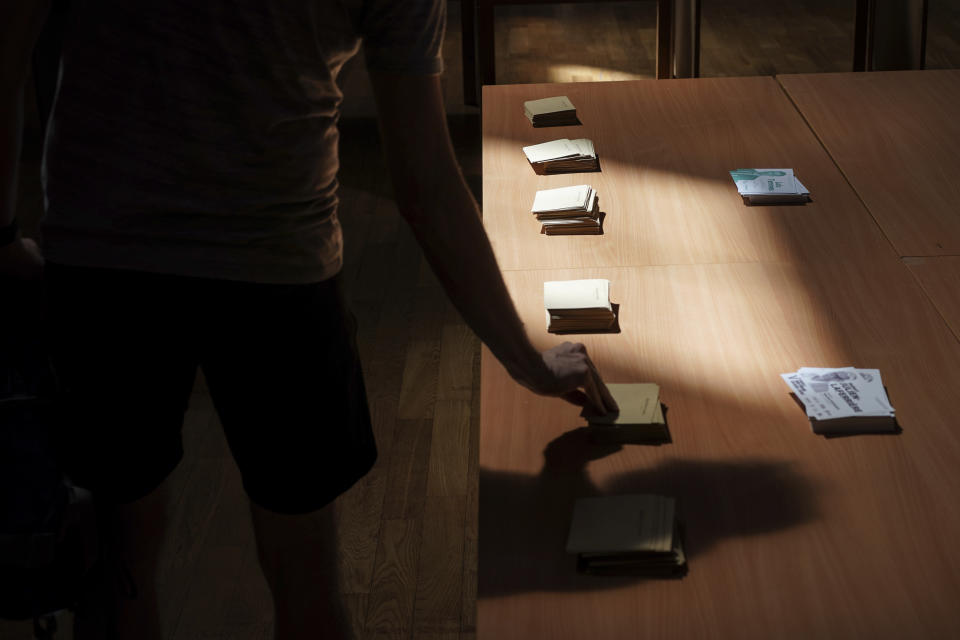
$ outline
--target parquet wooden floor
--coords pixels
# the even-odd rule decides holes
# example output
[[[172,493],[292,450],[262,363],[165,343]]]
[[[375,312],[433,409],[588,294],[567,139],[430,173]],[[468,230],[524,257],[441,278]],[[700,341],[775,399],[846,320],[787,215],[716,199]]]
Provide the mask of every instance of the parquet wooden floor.
[[[342,590],[357,638],[469,639],[475,636],[477,529],[479,343],[445,298],[411,235],[396,213],[379,146],[369,88],[360,61],[347,70],[345,116],[342,122],[341,216],[346,236],[346,278],[359,324],[359,339],[381,457],[371,473],[338,501]],[[171,529],[163,553],[160,587],[165,638],[175,640],[199,638],[264,639],[272,637],[269,595],[259,574],[244,495],[202,380],[198,380],[184,427],[187,456],[171,478]],[[498,9],[496,40],[501,83],[628,79],[653,76],[654,2],[520,6]],[[849,70],[854,2],[834,3],[827,0],[793,0],[767,6],[743,0],[703,1],[702,72],[706,76]],[[468,180],[478,195],[480,191],[479,110],[462,104],[458,3],[451,3],[445,54],[447,74],[444,79],[452,134]],[[960,10],[947,0],[931,0],[928,62],[930,68],[956,67],[960,61]],[[21,181],[21,222],[28,233],[35,229],[40,205],[36,121],[28,124]],[[25,624],[0,623],[0,639],[30,638]]]

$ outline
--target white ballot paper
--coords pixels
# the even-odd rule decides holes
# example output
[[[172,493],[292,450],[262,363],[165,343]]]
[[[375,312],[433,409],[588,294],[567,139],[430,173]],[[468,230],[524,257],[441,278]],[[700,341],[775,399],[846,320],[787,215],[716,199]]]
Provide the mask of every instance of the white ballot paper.
[[[590,210],[589,206],[593,192],[591,185],[575,185],[577,186],[566,187],[537,191],[531,210],[535,213],[558,211]]]
[[[572,140],[563,138],[521,148],[536,174],[545,175],[560,173],[590,172],[599,170],[599,164],[594,145],[590,139],[585,138]]]
[[[594,144],[591,139],[582,138],[584,139],[574,139],[570,141],[576,148],[580,156],[585,156],[594,157],[596,156]]]
[[[549,311],[588,309],[603,309],[611,311],[612,307],[609,297],[610,280],[605,279],[584,279],[580,280],[556,281],[544,281],[544,308]]]
[[[616,323],[616,317],[609,299],[610,281],[605,279],[584,279],[586,280],[548,281],[544,283],[544,303],[547,328],[549,332],[582,331],[607,331]]]
[[[523,147],[523,151],[529,162],[533,163],[570,158],[578,157],[581,153],[578,146],[568,139],[559,139],[539,144]]]
[[[852,367],[836,368],[817,368],[803,367],[796,372],[781,374],[782,378],[803,404],[809,417],[818,420],[834,420],[846,418],[887,417],[894,418],[895,412],[889,401],[885,392],[879,370],[875,369],[857,369]]]

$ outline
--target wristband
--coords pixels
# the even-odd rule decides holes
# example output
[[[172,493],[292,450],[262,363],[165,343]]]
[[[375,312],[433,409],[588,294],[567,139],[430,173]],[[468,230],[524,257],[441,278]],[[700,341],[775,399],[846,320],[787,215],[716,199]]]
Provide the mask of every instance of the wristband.
[[[0,247],[3,247],[12,243],[17,239],[19,227],[16,218],[10,224],[2,227],[0,227]]]

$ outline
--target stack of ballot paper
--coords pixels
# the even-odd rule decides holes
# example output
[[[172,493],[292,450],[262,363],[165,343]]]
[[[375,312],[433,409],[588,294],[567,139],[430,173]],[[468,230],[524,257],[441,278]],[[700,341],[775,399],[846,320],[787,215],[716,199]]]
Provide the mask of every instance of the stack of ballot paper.
[[[531,210],[541,225],[541,233],[548,235],[599,234],[601,230],[600,213],[596,191],[589,185],[573,186],[537,191]]]
[[[675,502],[673,498],[655,495],[622,495],[585,498],[576,501],[567,543],[567,552],[577,554],[579,572],[608,575],[638,575],[650,577],[672,577],[684,574],[687,567],[682,538],[675,514]]]
[[[788,168],[781,169],[737,169],[729,172],[746,204],[787,204],[804,203],[809,201],[809,192],[794,174],[793,170]]]
[[[586,279],[584,280],[552,281],[544,282],[544,301],[548,332],[588,331],[604,331],[612,328],[616,320],[609,297],[609,279]]]
[[[839,368],[819,368],[803,367],[792,373],[780,374],[783,379],[804,406],[814,433],[828,435],[862,433],[894,432],[898,429],[895,418],[895,411],[887,396],[879,370],[875,369]]]
[[[557,96],[542,99],[524,102],[524,109],[526,117],[530,120],[534,127],[569,125],[579,124],[576,114],[576,109],[567,96]]]
[[[563,173],[584,172],[599,170],[599,165],[593,142],[588,139],[578,139],[572,140],[564,138],[535,145],[523,147],[523,151],[535,172],[540,175]]]
[[[604,386],[618,407],[618,411],[607,411],[601,414],[591,407],[585,407],[580,416],[586,418],[591,429],[593,439],[598,442],[609,443],[643,442],[656,443],[669,441],[669,434],[659,396],[660,390],[659,385],[651,383],[625,384],[611,383]]]

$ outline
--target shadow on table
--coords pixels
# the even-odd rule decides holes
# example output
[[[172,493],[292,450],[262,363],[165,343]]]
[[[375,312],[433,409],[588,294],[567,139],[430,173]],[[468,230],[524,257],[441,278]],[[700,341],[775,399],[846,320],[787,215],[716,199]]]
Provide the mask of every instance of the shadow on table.
[[[674,496],[678,502],[678,516],[686,531],[685,542],[691,573],[696,571],[697,556],[725,538],[763,534],[795,526],[816,517],[816,487],[785,463],[749,459],[738,462],[670,460],[651,468],[628,471],[611,478],[602,492],[590,480],[586,472],[587,463],[619,451],[622,446],[594,443],[585,427],[568,432],[550,443],[544,451],[544,465],[538,476],[480,469],[479,588],[484,597],[531,591],[572,591],[615,588],[644,578],[586,576],[575,573],[575,558],[564,551],[574,500],[585,496],[648,493]]]

